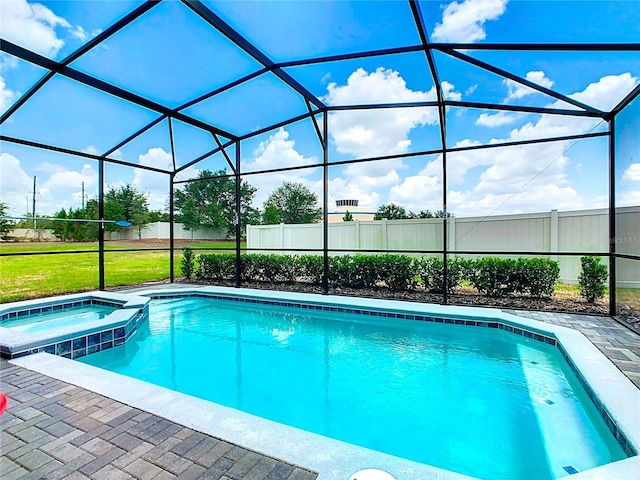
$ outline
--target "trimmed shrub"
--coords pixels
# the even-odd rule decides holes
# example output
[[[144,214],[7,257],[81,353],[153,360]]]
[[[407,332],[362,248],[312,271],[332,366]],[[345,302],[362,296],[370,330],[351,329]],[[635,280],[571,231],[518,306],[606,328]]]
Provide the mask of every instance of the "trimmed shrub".
[[[457,288],[462,277],[464,260],[457,258],[447,258],[447,278],[445,283],[444,272],[444,260],[440,257],[423,257],[413,261],[413,267],[418,283],[422,285],[428,293],[444,293],[445,287],[448,294],[451,293]]]
[[[585,256],[581,258],[582,270],[578,278],[580,294],[589,303],[594,303],[598,299],[604,297],[606,289],[606,281],[608,277],[607,266],[601,263],[601,258],[593,256]]]
[[[194,273],[195,269],[195,257],[192,249],[188,248],[183,248],[183,255],[181,259],[181,273],[187,280],[191,279]]]
[[[541,258],[531,258],[529,259],[519,258],[517,262],[517,267],[519,271],[519,278],[518,293],[526,294],[537,298],[553,296],[555,285],[559,278],[560,269],[557,262],[549,259]]]
[[[263,255],[257,254],[245,254],[241,256],[241,281],[257,281],[261,280],[260,264],[260,260]]]
[[[272,283],[294,283],[296,276],[296,256],[270,254],[268,255],[262,255],[259,260],[259,268],[261,272],[261,280]]]
[[[324,266],[323,257],[318,255],[303,255],[298,257],[296,261],[297,265],[298,276],[307,281],[314,284],[321,284],[324,271]]]
[[[543,258],[529,258],[507,259],[490,257],[473,260],[466,260],[462,269],[466,272],[464,276],[481,294],[493,297],[507,297],[515,294],[528,295],[538,298],[553,295],[555,284],[559,277],[559,268],[558,263],[552,260]]]
[[[329,257],[329,282],[333,287],[370,288],[384,285],[392,291],[401,291],[411,289],[421,284],[429,293],[453,293],[462,279],[468,280],[481,294],[496,297],[524,294],[534,297],[552,296],[559,273],[558,263],[545,258],[519,259],[483,258],[471,260],[456,257],[447,259],[447,279],[444,278],[443,258],[437,256],[417,258],[399,254],[368,255],[358,254]],[[241,256],[241,280],[246,281],[257,281],[275,283],[292,283],[299,279],[320,285],[323,274],[323,257],[319,255],[307,255],[247,254]],[[235,279],[236,254],[199,255],[195,278],[201,280],[224,280]],[[182,262],[183,274],[187,276],[190,253],[184,250]]]
[[[413,269],[413,263],[412,258],[405,255],[397,254],[388,254],[379,256],[375,259],[375,263],[377,274],[381,281],[385,283],[390,290],[397,291],[406,290],[415,287],[415,277]]]
[[[520,275],[518,272],[516,260],[491,257],[488,257],[475,260],[471,265],[468,272],[468,281],[477,289],[480,294],[492,297],[503,297],[513,295],[517,290],[520,283]]]
[[[196,279],[203,280],[214,280],[233,279],[235,276],[235,266],[236,258],[235,254],[212,254],[204,255],[205,254],[198,256],[198,267],[196,270],[195,275]]]
[[[357,284],[355,277],[355,265],[354,257],[350,255],[341,255],[329,257],[329,283],[336,287],[352,287]]]
[[[371,255],[357,254],[352,257],[352,261],[348,264],[351,269],[350,275],[351,285],[349,286],[356,288],[368,288],[375,287],[381,280],[381,275],[385,268],[385,266],[380,255]]]

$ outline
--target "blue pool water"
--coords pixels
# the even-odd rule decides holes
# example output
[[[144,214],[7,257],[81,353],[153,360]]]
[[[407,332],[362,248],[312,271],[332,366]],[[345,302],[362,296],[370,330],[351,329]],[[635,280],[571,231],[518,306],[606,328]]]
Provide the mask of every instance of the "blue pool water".
[[[148,326],[142,327],[127,344],[79,359],[87,363],[313,432],[416,461],[478,477],[496,479],[550,479],[568,475],[567,467],[581,471],[626,457],[555,347],[499,330],[316,311],[197,298],[152,300]]]
[[[29,333],[39,333],[56,330],[64,327],[80,325],[92,321],[98,320],[107,316],[117,309],[114,307],[100,305],[87,305],[83,306],[67,307],[58,310],[35,314],[26,315],[3,320],[0,325],[4,327],[13,329]]]

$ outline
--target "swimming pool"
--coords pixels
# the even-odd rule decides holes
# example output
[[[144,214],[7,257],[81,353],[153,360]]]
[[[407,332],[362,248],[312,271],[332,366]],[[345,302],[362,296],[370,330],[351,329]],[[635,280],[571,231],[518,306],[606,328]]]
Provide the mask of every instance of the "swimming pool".
[[[529,330],[518,335],[497,327],[467,328],[481,321],[432,317],[427,322],[393,318],[402,314],[378,312],[360,310],[360,314],[297,307],[248,303],[198,297],[155,299],[150,306],[149,328],[137,334],[129,344],[83,358],[81,361],[276,421],[411,460],[481,478],[526,479],[555,478],[627,458],[551,338]]]

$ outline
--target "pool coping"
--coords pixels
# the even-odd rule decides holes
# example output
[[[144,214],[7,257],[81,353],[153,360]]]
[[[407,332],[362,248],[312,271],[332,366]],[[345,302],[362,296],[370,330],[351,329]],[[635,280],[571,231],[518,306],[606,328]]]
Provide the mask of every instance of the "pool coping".
[[[436,478],[447,480],[471,478],[463,475],[385,454],[277,423],[236,410],[90,366],[42,353],[11,361],[16,364],[94,391],[200,431],[316,470],[321,479],[345,479],[361,468],[381,468],[400,478],[407,479]],[[581,357],[578,369],[602,403],[605,409],[636,451],[640,445],[640,391],[582,333],[563,327],[515,316],[495,309],[421,304],[391,300],[380,300],[222,287],[196,287],[187,288],[137,291],[137,295],[164,297],[197,294],[225,295],[285,302],[311,302],[315,304],[367,309],[380,309],[426,315],[465,318],[485,317],[499,320],[505,325],[517,326],[553,336],[571,358]],[[640,468],[640,459],[638,455],[572,475],[575,479],[614,478],[632,478]]]
[[[102,318],[80,325],[72,325],[37,333],[20,331],[9,327],[0,326],[0,356],[7,358],[14,358],[44,351],[71,358],[75,358],[98,351],[103,347],[116,346],[124,342],[134,333],[136,328],[148,310],[149,297],[111,292],[94,291],[88,292],[15,302],[0,305],[0,319],[19,318],[24,315],[34,314],[69,307],[91,305],[117,306],[116,310]]]

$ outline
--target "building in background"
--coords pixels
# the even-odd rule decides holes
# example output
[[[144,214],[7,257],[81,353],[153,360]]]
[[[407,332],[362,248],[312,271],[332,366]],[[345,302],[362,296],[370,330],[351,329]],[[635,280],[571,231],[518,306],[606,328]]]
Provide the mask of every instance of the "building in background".
[[[363,207],[358,206],[359,201],[352,199],[343,199],[339,200],[336,200],[336,207],[334,211],[328,211],[328,222],[331,223],[342,222],[344,217],[348,211],[353,216],[353,220],[359,220],[366,221],[373,220],[375,212]]]

